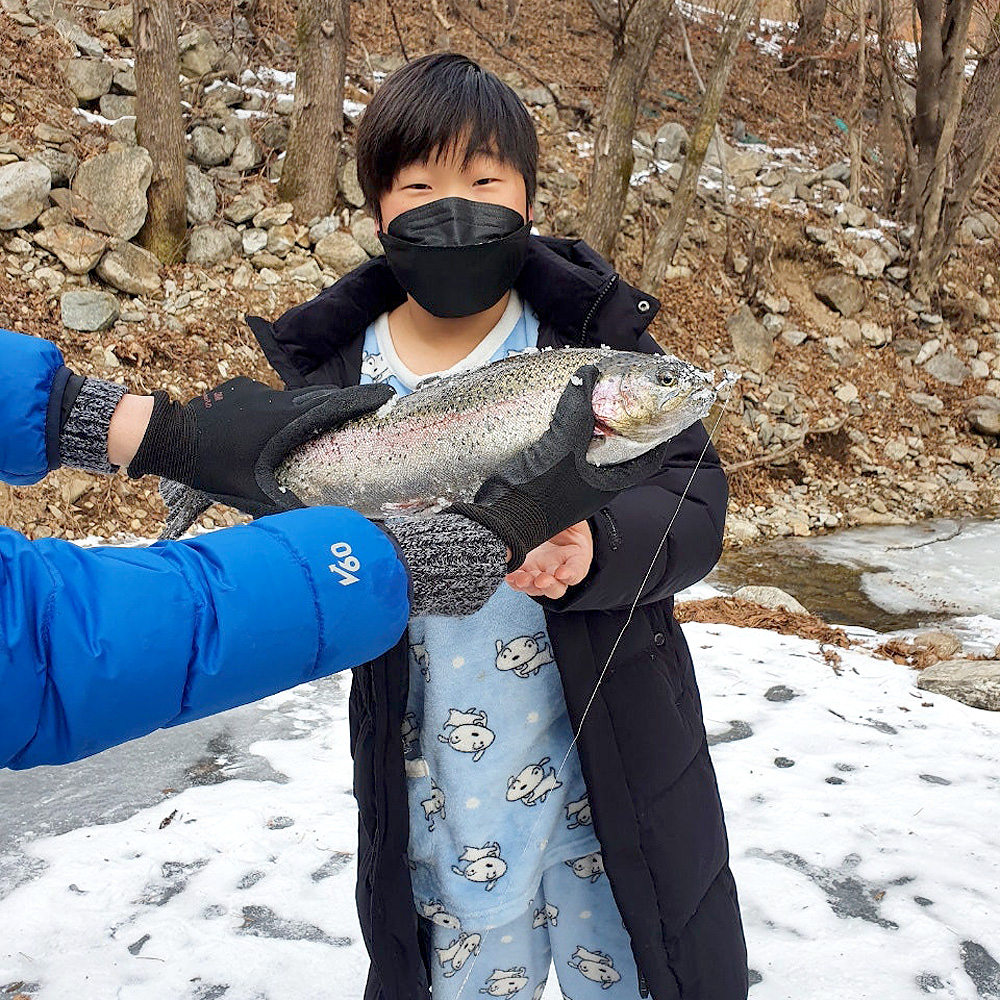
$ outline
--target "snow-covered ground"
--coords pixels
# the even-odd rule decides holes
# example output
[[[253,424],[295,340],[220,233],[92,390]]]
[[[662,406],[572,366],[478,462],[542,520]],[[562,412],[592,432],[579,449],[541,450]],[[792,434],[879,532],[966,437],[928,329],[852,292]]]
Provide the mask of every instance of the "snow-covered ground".
[[[24,990],[35,1000],[276,1000],[289,996],[348,1000],[362,995],[367,962],[354,915],[353,890],[356,838],[346,717],[347,676],[339,676],[185,727],[160,733],[71,766],[0,775],[0,998]],[[753,1000],[905,1000],[930,995],[968,1000],[1000,1000],[1000,717],[916,690],[911,669],[852,649],[832,666],[814,641],[719,625],[692,624],[684,627],[697,662],[708,730],[727,814],[748,939]],[[817,559],[854,565],[870,599],[888,609],[951,613],[967,644],[986,649],[1000,639],[1000,523],[934,523],[907,528],[861,529],[803,541]],[[876,634],[854,627],[849,631],[874,645]],[[560,1000],[553,976],[544,1000]],[[688,597],[719,592],[702,583]]]

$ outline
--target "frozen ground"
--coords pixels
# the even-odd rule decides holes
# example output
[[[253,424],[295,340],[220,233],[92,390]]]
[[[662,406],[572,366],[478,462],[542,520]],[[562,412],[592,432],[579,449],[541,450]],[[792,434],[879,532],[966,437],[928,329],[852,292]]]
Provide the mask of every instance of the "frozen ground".
[[[333,678],[184,729],[166,732],[71,768],[0,774],[0,989],[17,982],[36,1000],[281,1000],[290,997],[346,999],[362,996],[366,960],[354,916],[355,817],[347,745],[346,678]],[[749,945],[753,1000],[916,1000],[927,995],[965,1000],[1000,1000],[1000,717],[917,691],[910,669],[851,650],[834,669],[815,643],[762,631],[703,624],[684,626],[698,664],[709,732],[727,814]],[[893,580],[912,580],[928,607],[944,597],[982,641],[1000,633],[995,601],[998,529],[989,526],[955,535],[939,524],[934,545],[902,550],[927,537],[886,533],[836,537],[837,558],[857,558],[877,575],[871,596],[894,600]],[[951,599],[957,591],[986,602],[978,612]],[[940,545],[939,558],[920,569],[911,559]],[[487,978],[473,971],[468,990],[474,998]],[[887,567],[891,552],[911,554]]]

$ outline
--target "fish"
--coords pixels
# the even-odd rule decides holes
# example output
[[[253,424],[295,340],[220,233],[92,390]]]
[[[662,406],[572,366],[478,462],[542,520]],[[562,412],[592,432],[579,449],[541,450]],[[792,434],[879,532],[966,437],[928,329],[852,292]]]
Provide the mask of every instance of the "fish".
[[[343,505],[377,521],[399,514],[436,512],[457,501],[472,499],[481,485],[509,459],[538,441],[549,427],[562,393],[581,367],[593,364],[599,373],[591,395],[595,426],[585,459],[595,466],[618,464],[647,452],[707,415],[718,394],[736,379],[728,373],[717,383],[714,375],[674,356],[617,351],[607,348],[562,348],[520,352],[484,366],[423,380],[409,395],[394,397],[378,410],[323,433],[294,449],[276,470],[276,481],[306,505]],[[163,490],[170,512],[163,537],[176,537],[191,525],[211,498],[182,486]]]

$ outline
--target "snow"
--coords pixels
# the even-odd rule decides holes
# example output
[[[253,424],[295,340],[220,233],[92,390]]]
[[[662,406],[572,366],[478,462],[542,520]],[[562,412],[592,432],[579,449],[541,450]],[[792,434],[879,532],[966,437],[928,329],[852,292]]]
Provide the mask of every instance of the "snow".
[[[814,641],[728,626],[693,624],[684,627],[696,661],[729,828],[749,947],[749,964],[763,979],[752,991],[753,1000],[903,1000],[933,994],[967,1000],[998,995],[990,958],[1000,955],[1000,717],[916,690],[912,670],[859,650],[838,650],[842,662],[832,666]],[[191,751],[190,727],[163,732],[115,751],[123,798],[106,818],[68,798],[64,807],[84,822],[55,836],[35,837],[30,832],[36,774],[46,777],[48,812],[58,812],[60,780],[67,795],[88,781],[99,758],[66,768],[3,774],[4,804],[20,803],[23,829],[13,842],[0,840],[5,863],[23,851],[21,878],[0,886],[0,983],[37,983],[37,1000],[74,996],[149,1000],[302,996],[361,997],[367,961],[354,915],[353,882],[356,833],[343,675],[202,722],[197,744],[212,733],[253,735],[254,725],[269,738],[249,743],[249,760],[263,764],[252,781],[236,754],[211,741],[200,763],[240,777],[163,796],[159,782],[172,781],[141,754],[155,740],[155,758],[173,768]],[[145,793],[125,772],[136,757],[146,778]],[[1000,620],[982,617],[976,628],[1000,635]],[[685,597],[713,594],[704,583]],[[974,551],[982,536],[964,538]],[[114,786],[113,768],[101,780]],[[559,1000],[551,981],[546,996]]]

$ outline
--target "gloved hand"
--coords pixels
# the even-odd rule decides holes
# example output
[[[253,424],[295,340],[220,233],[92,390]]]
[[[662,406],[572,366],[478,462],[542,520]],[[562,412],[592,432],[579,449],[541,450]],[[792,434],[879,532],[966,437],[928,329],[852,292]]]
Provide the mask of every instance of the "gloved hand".
[[[561,531],[595,514],[623,489],[643,482],[659,470],[667,443],[662,444],[634,459],[614,465],[594,466],[586,461],[586,452],[595,428],[591,398],[599,373],[593,365],[580,368],[563,393],[548,430],[537,443],[514,457],[483,484],[472,503],[458,502],[447,509],[462,514],[489,528],[505,542],[512,553],[508,566],[511,571],[521,565],[528,552]]]
[[[316,435],[379,408],[395,394],[389,386],[378,384],[340,388],[331,387],[278,391],[243,376],[229,381],[182,405],[170,400],[165,392],[155,392],[153,409],[145,435],[127,471],[132,479],[152,473],[201,490],[224,503],[256,516],[303,506],[291,491],[281,491],[275,480],[275,471],[289,452]]]

